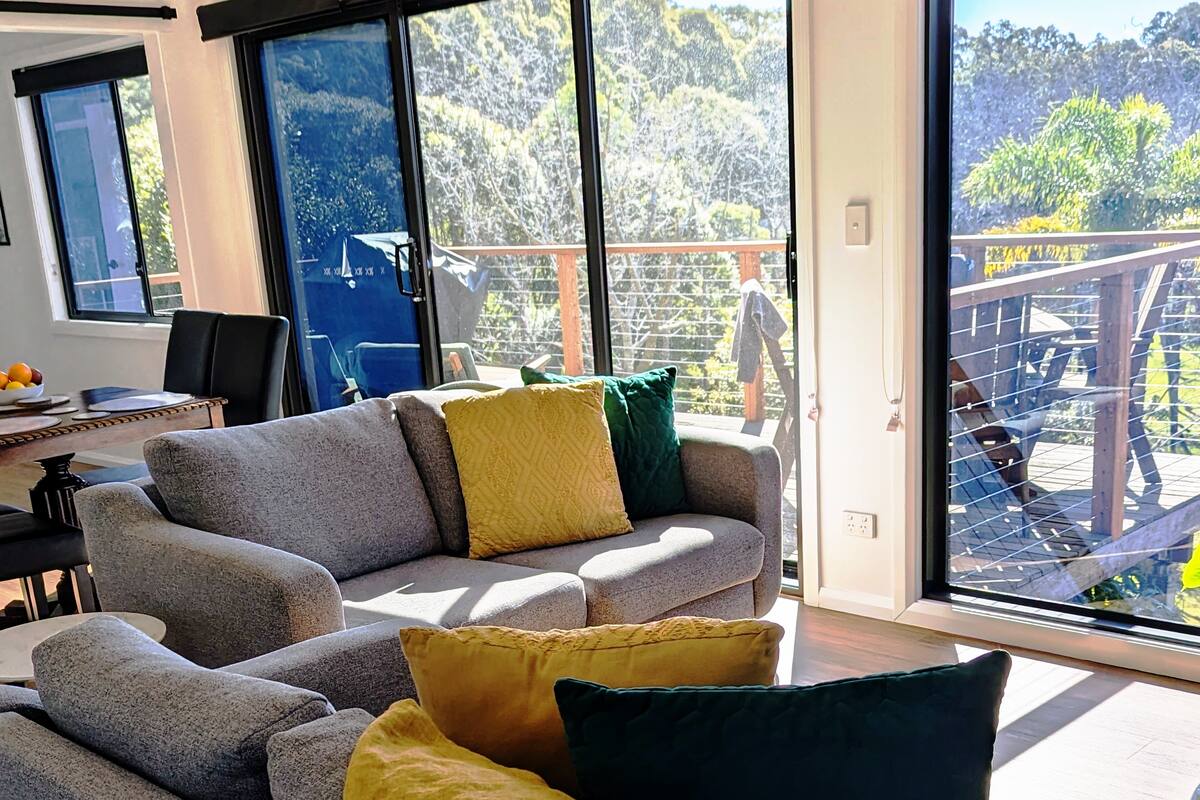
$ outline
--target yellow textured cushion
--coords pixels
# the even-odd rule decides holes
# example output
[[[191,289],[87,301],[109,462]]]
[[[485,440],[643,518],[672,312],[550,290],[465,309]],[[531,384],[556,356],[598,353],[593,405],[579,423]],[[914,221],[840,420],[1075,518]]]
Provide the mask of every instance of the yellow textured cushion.
[[[568,796],[550,788],[536,775],[526,771],[504,767],[454,744],[442,735],[426,713],[411,699],[394,704],[367,728],[354,749],[347,772],[343,800],[445,800],[467,798],[478,800],[569,800]]]
[[[456,743],[506,766],[532,770],[553,786],[569,793],[575,789],[575,777],[553,691],[554,681],[567,676],[619,688],[692,685],[772,685],[783,631],[777,624],[757,620],[725,621],[691,617],[680,617],[638,625],[611,625],[566,631],[536,632],[485,626],[455,629],[407,628],[399,633],[422,706],[444,734]]]
[[[567,385],[536,385],[483,394],[447,402],[443,406],[466,507],[470,558],[481,558],[627,533],[633,530],[625,510],[603,405],[603,382],[597,380]]]

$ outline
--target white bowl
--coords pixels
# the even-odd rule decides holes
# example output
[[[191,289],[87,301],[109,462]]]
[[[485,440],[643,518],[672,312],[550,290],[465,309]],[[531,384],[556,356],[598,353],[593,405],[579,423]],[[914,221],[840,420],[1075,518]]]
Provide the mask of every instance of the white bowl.
[[[0,390],[0,405],[10,405],[21,399],[40,397],[43,393],[44,389],[44,385],[35,385],[20,389],[11,390],[7,389]]]

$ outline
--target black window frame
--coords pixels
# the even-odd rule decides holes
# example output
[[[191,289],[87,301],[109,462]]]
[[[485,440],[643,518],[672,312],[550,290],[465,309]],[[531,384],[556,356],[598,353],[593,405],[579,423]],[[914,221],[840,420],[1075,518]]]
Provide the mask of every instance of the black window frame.
[[[921,446],[921,585],[923,598],[982,608],[1029,620],[1051,620],[1070,627],[1117,633],[1133,638],[1200,647],[1200,630],[1197,626],[1092,607],[951,585],[946,576],[949,491],[948,412],[950,405],[949,354],[949,268],[951,228],[954,42],[953,0],[926,0],[924,77],[923,254],[922,288],[923,316],[921,416],[923,434]]]
[[[145,252],[144,235],[140,220],[118,84],[121,79],[149,76],[144,47],[137,46],[14,70],[13,77],[17,96],[29,99],[33,114],[44,183],[55,241],[55,249],[68,317],[73,320],[139,323],[165,323],[170,321],[171,312],[155,312]],[[52,148],[42,100],[43,94],[66,89],[107,85],[115,118],[137,254],[136,273],[139,277],[146,312],[96,310],[79,308],[69,254]]]

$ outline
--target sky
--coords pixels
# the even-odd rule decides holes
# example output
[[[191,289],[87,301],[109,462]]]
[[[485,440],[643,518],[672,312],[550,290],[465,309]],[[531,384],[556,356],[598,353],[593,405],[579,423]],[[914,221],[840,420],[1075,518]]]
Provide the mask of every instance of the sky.
[[[1026,27],[1053,25],[1063,31],[1073,33],[1082,41],[1090,41],[1099,33],[1110,39],[1137,38],[1156,12],[1173,11],[1186,4],[1186,0],[955,0],[955,23],[976,34],[987,21],[1009,20],[1016,25]]]

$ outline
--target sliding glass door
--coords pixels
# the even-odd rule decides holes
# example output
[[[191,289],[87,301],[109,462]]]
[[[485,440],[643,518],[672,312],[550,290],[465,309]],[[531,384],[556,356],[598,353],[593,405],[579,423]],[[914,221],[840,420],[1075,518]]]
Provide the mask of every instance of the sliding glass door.
[[[408,19],[430,232],[436,248],[458,262],[437,284],[437,320],[449,378],[479,379],[499,385],[519,381],[516,368],[530,362],[573,375],[593,372],[580,157],[569,4],[564,0],[532,4],[523,0],[494,0],[416,15]]]
[[[261,78],[255,96],[270,171],[266,188],[274,206],[268,218],[283,269],[275,271],[277,299],[294,322],[298,380],[303,406],[314,410],[340,406],[360,398],[425,386],[430,380],[425,355],[431,346],[426,303],[418,302],[422,270],[409,270],[410,262],[424,252],[410,221],[420,214],[410,166],[405,167],[398,116],[406,108],[392,73],[394,32],[386,16],[264,38],[254,46],[255,68]]]
[[[753,10],[737,3],[653,3],[642,0],[592,0],[596,100],[603,185],[605,242],[614,373],[628,374],[667,364],[677,365],[676,409],[680,423],[747,432],[771,440],[781,453],[785,486],[785,556],[795,557],[795,436],[793,312],[789,286],[789,232],[792,228],[787,1],[756,3]]]
[[[927,361],[945,371],[928,386],[930,461],[942,478],[928,486],[930,591],[1006,600],[1126,624],[1132,620],[1194,633],[1200,625],[1200,476],[1197,377],[1200,372],[1200,310],[1197,306],[1200,254],[1200,121],[1194,84],[1187,80],[1197,39],[1194,8],[1173,0],[1138,3],[1136,16],[1118,4],[1099,4],[1084,16],[1049,5],[1023,7],[1001,0],[942,0],[931,16],[930,146],[929,323]]]

